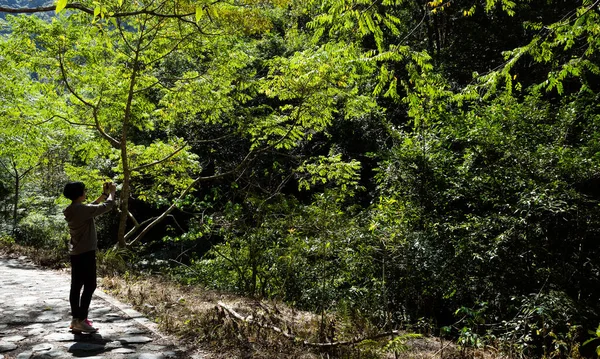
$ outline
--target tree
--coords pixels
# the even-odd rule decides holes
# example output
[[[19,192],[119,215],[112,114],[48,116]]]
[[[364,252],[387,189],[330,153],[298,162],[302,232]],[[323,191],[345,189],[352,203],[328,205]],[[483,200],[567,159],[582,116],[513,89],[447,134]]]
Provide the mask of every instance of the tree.
[[[19,217],[20,194],[24,183],[33,175],[37,168],[45,162],[53,151],[57,151],[60,146],[65,143],[66,130],[60,123],[56,124],[50,122],[51,114],[57,100],[49,85],[35,80],[35,76],[24,50],[32,45],[25,42],[19,42],[1,41],[0,50],[2,54],[0,78],[4,84],[0,97],[0,169],[11,178],[12,186],[12,230],[13,236],[17,228]]]
[[[266,63],[272,70],[268,76],[257,80],[252,70],[246,70],[253,59],[249,38],[236,45],[232,44],[247,35],[258,34],[269,29],[268,17],[260,14],[262,4],[245,10],[227,3],[207,4],[199,11],[191,12],[195,7],[184,3],[176,5],[157,2],[137,8],[115,2],[96,8],[91,20],[86,10],[54,19],[50,25],[30,17],[14,21],[13,36],[33,36],[37,47],[32,53],[52,65],[43,69],[42,78],[52,83],[54,78],[61,78],[64,92],[69,96],[69,120],[73,125],[94,129],[105,143],[96,147],[96,151],[117,161],[100,172],[112,172],[123,184],[120,196],[119,246],[137,241],[173,211],[200,182],[242,172],[258,156],[272,150],[288,150],[328,128],[337,105],[347,102],[358,109],[360,105],[355,101],[366,101],[356,94],[352,71],[347,75],[348,66],[359,67],[344,59],[353,50],[334,46],[287,59],[282,57]],[[238,161],[207,173],[188,145],[199,140],[175,136],[171,128],[186,123],[194,123],[201,126],[202,122],[216,124],[249,141],[244,154]],[[233,118],[236,108],[258,94],[280,103],[264,115]],[[132,194],[140,199],[162,205],[171,202],[159,216],[139,222],[128,208]],[[173,61],[185,65],[181,71],[163,71]],[[208,138],[199,141],[209,143],[215,140]],[[128,231],[128,218],[134,224]]]

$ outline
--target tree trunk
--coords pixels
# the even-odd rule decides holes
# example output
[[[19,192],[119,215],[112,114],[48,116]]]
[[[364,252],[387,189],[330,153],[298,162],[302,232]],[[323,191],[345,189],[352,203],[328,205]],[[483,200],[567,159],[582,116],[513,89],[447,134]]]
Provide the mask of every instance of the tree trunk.
[[[16,167],[13,162],[13,167],[15,178],[15,186],[14,190],[15,192],[13,204],[13,221],[12,232],[13,238],[16,233],[17,226],[18,222],[17,218],[18,214],[19,193],[20,183],[20,179],[17,168]]]
[[[128,202],[130,194],[130,180],[131,172],[129,167],[129,163],[127,147],[127,131],[128,125],[131,115],[131,107],[135,90],[136,79],[139,66],[139,59],[140,49],[144,33],[142,29],[136,49],[135,58],[133,62],[133,69],[130,79],[130,83],[125,111],[120,144],[122,165],[123,167],[123,182],[120,196],[121,204],[121,209],[118,233],[118,247],[123,248],[126,246],[126,227],[129,213]]]

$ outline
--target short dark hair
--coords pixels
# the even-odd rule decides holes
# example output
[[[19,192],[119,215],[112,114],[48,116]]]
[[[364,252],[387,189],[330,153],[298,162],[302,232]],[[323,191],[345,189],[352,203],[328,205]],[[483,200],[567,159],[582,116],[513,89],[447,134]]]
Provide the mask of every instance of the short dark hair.
[[[84,194],[85,188],[85,184],[82,182],[70,182],[65,185],[63,192],[63,195],[67,198],[73,201],[80,197]]]

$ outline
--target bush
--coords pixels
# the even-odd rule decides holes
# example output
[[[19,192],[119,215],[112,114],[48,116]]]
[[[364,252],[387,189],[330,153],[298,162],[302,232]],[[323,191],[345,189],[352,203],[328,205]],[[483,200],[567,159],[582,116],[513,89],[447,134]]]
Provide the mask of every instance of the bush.
[[[43,248],[67,248],[69,236],[67,225],[62,214],[46,214],[38,212],[33,212],[26,215],[19,223],[15,235],[15,241],[19,244]]]

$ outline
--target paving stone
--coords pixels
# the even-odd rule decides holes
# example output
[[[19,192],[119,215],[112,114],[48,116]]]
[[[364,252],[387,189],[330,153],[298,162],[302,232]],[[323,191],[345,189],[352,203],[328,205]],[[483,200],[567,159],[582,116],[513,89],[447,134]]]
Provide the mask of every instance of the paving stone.
[[[153,340],[153,339],[148,337],[142,336],[126,336],[128,337],[124,337],[117,339],[120,341],[124,343],[133,344],[140,344],[147,343]]]
[[[79,357],[90,359],[125,359],[130,357],[137,359],[164,359],[176,357],[182,359],[190,358],[171,344],[157,345],[167,343],[164,338],[156,339],[155,332],[143,323],[146,318],[98,290],[94,296],[90,310],[90,316],[101,331],[95,334],[74,334],[67,329],[71,320],[68,298],[70,279],[68,271],[59,271],[43,270],[31,264],[25,264],[14,259],[0,258],[0,351],[9,354],[0,354],[0,359],[73,359]]]
[[[46,327],[50,328],[54,328],[58,330],[68,329],[70,322],[71,321],[67,322],[60,321],[60,322],[45,324]]]
[[[17,345],[13,343],[5,342],[0,342],[0,353],[14,350],[17,348]]]
[[[72,357],[67,353],[62,351],[56,350],[52,350],[54,351],[49,351],[43,352],[33,353],[30,359],[44,359],[59,358]]]
[[[111,341],[107,343],[106,342],[105,349],[108,351],[116,349],[124,347],[123,346],[123,344],[121,342],[117,341]]]
[[[31,324],[24,327],[25,329],[42,328],[44,327],[44,324],[40,323],[33,323],[35,324]]]
[[[136,359],[163,359],[166,357],[161,353],[140,353],[135,356],[131,357],[131,359],[135,358]]]
[[[106,314],[107,313],[109,313],[114,310],[113,309],[109,307],[101,307],[99,308],[90,310],[88,314],[89,314],[88,318],[91,317],[93,318],[94,317]]]
[[[123,333],[131,335],[138,334],[147,334],[148,332],[148,331],[137,328],[131,328],[124,330],[124,332]]]
[[[51,323],[61,321],[62,317],[52,312],[53,313],[39,315],[39,316],[35,318],[35,321],[39,323]]]
[[[41,344],[35,345],[32,349],[33,352],[47,351],[51,351],[53,349],[53,345],[49,343],[43,343]]]
[[[141,349],[145,351],[150,351],[157,352],[161,351],[165,349],[165,346],[161,345],[151,344],[147,344],[149,345],[144,345]]]
[[[135,349],[129,348],[118,348],[112,350],[111,353],[120,354],[126,354],[135,353]]]
[[[32,329],[31,329],[27,332],[28,336],[40,336],[47,333],[47,332],[48,331],[43,328],[34,328]]]
[[[58,298],[51,298],[44,300],[44,302],[45,304],[53,306],[66,305],[68,304],[68,301],[64,299]]]
[[[24,336],[19,335],[15,335],[13,336],[8,336],[3,338],[2,340],[5,342],[11,342],[13,343],[21,341],[27,338]]]

